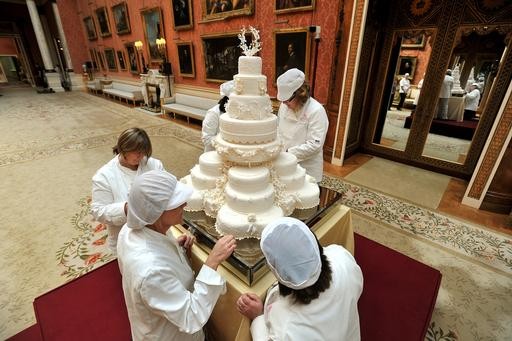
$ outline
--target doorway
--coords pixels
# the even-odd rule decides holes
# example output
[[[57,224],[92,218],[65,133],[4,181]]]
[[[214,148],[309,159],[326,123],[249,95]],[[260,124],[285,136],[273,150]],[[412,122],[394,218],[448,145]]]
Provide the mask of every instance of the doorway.
[[[357,141],[359,151],[461,178],[469,178],[473,172],[511,80],[512,55],[511,51],[512,17],[501,16],[500,11],[511,12],[512,5],[504,5],[500,8],[484,12],[477,2],[469,1],[432,3],[424,8],[414,10],[415,1],[395,0],[391,3],[376,0],[370,1],[363,43],[371,52],[360,60],[362,66],[359,70],[357,88],[365,90],[360,99],[355,98],[351,121],[356,117],[362,123],[359,130],[350,129],[346,141]],[[468,18],[468,13],[481,12],[480,22]]]

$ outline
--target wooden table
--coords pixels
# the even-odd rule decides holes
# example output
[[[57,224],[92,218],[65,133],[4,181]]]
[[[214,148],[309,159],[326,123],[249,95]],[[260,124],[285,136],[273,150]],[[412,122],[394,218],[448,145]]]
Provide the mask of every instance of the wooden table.
[[[207,325],[207,332],[211,339],[221,341],[240,341],[251,340],[250,331],[250,321],[246,318],[238,313],[236,309],[236,301],[242,293],[252,292],[258,295],[263,299],[265,297],[267,290],[276,280],[272,273],[268,272],[264,275],[250,287],[233,272],[237,271],[225,261],[217,270],[226,279],[227,285],[227,293],[219,298],[211,317]],[[323,246],[331,244],[337,244],[342,245],[354,255],[354,238],[350,208],[337,203],[329,208],[325,216],[311,228],[320,241]],[[197,272],[205,261],[208,255],[206,251],[195,244],[192,250],[192,267]],[[176,237],[185,232],[185,228],[178,226],[170,228]]]

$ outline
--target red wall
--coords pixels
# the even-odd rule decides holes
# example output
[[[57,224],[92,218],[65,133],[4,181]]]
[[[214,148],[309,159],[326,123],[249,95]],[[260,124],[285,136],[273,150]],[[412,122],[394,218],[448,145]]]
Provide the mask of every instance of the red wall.
[[[237,17],[216,21],[202,22],[202,7],[207,0],[192,0],[193,8],[193,26],[190,30],[175,31],[173,27],[171,1],[149,0],[128,0],[127,3],[132,33],[118,36],[115,32],[113,17],[111,11],[111,6],[121,2],[117,0],[97,0],[93,3],[89,0],[76,0],[72,1],[58,1],[67,37],[70,31],[75,32],[75,39],[68,38],[73,64],[81,64],[86,60],[90,60],[88,53],[89,48],[96,48],[101,51],[105,48],[111,47],[117,50],[125,51],[124,43],[142,40],[146,48],[140,10],[144,8],[161,7],[162,11],[168,58],[172,64],[176,84],[184,84],[218,89],[219,83],[205,81],[205,69],[201,35],[222,34],[226,32],[239,32],[242,26],[253,26],[260,31],[262,47],[260,55],[263,59],[263,72],[268,78],[268,91],[271,96],[275,96],[277,91],[273,82],[274,76],[274,30],[288,29],[312,26],[321,26],[321,37],[319,48],[315,84],[315,97],[324,104],[327,100],[328,89],[335,42],[335,32],[339,9],[341,1],[323,0],[316,0],[315,11],[303,11],[277,15],[273,12],[275,1],[255,1],[254,15]],[[83,18],[92,15],[98,30],[94,9],[103,6],[107,6],[112,35],[104,38],[98,35],[98,40],[92,41],[87,40],[83,24]],[[178,60],[175,42],[192,41],[194,49],[196,77],[191,79],[179,77]],[[139,78],[128,71],[100,71],[108,74],[112,77]],[[310,65],[310,82],[313,72],[314,54],[311,52]],[[143,57],[148,61],[146,49]],[[76,13],[69,13],[74,6]],[[68,17],[65,20],[64,11]]]
[[[16,47],[13,38],[4,37],[0,37],[0,55],[17,55]]]
[[[410,84],[418,84],[419,81],[424,78],[425,73],[429,62],[432,48],[431,45],[432,40],[432,36],[428,36],[427,41],[423,49],[411,50],[401,50],[400,56],[417,57],[416,65],[413,77]]]

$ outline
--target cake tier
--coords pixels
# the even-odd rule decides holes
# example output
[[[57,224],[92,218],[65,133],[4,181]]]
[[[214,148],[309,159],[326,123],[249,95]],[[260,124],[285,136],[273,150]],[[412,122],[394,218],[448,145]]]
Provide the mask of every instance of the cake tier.
[[[279,176],[283,176],[287,175],[292,174],[295,172],[298,162],[296,156],[290,153],[286,152],[283,152],[279,154],[279,155],[273,162],[273,166],[275,170]]]
[[[274,196],[274,190],[272,185],[268,184],[264,185],[261,189],[249,192],[247,191],[242,192],[234,189],[229,182],[225,188],[225,197],[226,199],[225,204],[235,211],[242,213],[260,213],[267,210],[273,206]]]
[[[271,102],[269,95],[257,96],[239,95],[231,94],[226,109],[227,113],[233,118],[244,120],[258,120],[266,118],[273,115]]]
[[[252,213],[246,214],[235,211],[225,204],[219,211],[216,220],[216,230],[222,235],[232,235],[237,239],[252,238],[260,238],[262,230],[271,222],[283,216],[282,210],[278,206],[273,206],[267,210],[258,214]]]
[[[285,190],[288,191],[292,191],[300,189],[304,184],[306,174],[306,170],[302,167],[300,165],[296,165],[295,169],[296,170],[286,175],[280,175],[279,178],[280,182],[285,185]]]
[[[259,191],[267,187],[270,183],[270,172],[268,168],[260,166],[256,167],[240,167],[236,166],[230,168],[228,172],[228,183],[233,190],[240,192],[247,193],[251,193],[255,191]]]
[[[307,209],[315,207],[319,204],[319,199],[320,191],[315,179],[309,175],[307,175],[303,185],[300,189],[289,192],[296,197],[296,203],[295,208],[300,209]]]
[[[248,145],[231,143],[223,139],[220,134],[215,137],[214,143],[217,153],[219,153],[223,159],[240,164],[247,164],[271,161],[277,157],[283,148],[279,138],[271,142],[254,145]]]
[[[221,115],[219,122],[219,132],[224,140],[232,143],[249,144],[257,144],[270,142],[275,140],[277,136],[277,116],[273,115],[262,120],[243,120],[235,119],[227,115]]]
[[[239,74],[254,75],[261,75],[262,71],[262,61],[261,57],[253,56],[240,56],[238,60],[238,68]]]
[[[216,184],[216,180],[220,177],[218,176],[213,176],[205,174],[201,170],[200,166],[199,165],[195,165],[190,172],[190,175],[193,187],[197,190],[202,190],[211,189],[215,188]]]
[[[213,176],[221,176],[222,174],[223,162],[221,158],[216,151],[212,151],[201,154],[199,158],[199,165],[201,172],[206,175]]]
[[[263,75],[244,75],[238,74],[233,77],[234,83],[234,89],[237,95],[257,95],[262,96],[267,94],[267,77]]]
[[[187,202],[187,204],[185,208],[186,211],[199,211],[203,210],[203,197],[204,191],[200,191],[195,189]],[[191,175],[187,175],[187,176],[181,179],[180,178],[180,182],[184,183],[190,186],[194,187],[192,180]]]

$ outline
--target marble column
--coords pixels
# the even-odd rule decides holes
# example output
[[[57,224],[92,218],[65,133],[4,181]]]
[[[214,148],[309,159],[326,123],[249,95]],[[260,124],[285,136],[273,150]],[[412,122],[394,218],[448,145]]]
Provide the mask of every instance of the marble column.
[[[63,28],[61,19],[58,7],[56,2],[52,0],[52,7],[60,39],[63,50],[64,55],[67,69],[68,71],[72,71],[73,70],[73,66],[71,61],[71,57],[69,51],[67,42]]]
[[[47,72],[54,72],[54,68],[52,64],[49,47],[44,34],[43,29],[36,5],[34,0],[26,0],[27,5],[33,27],[38,45],[43,61],[44,67]]]

